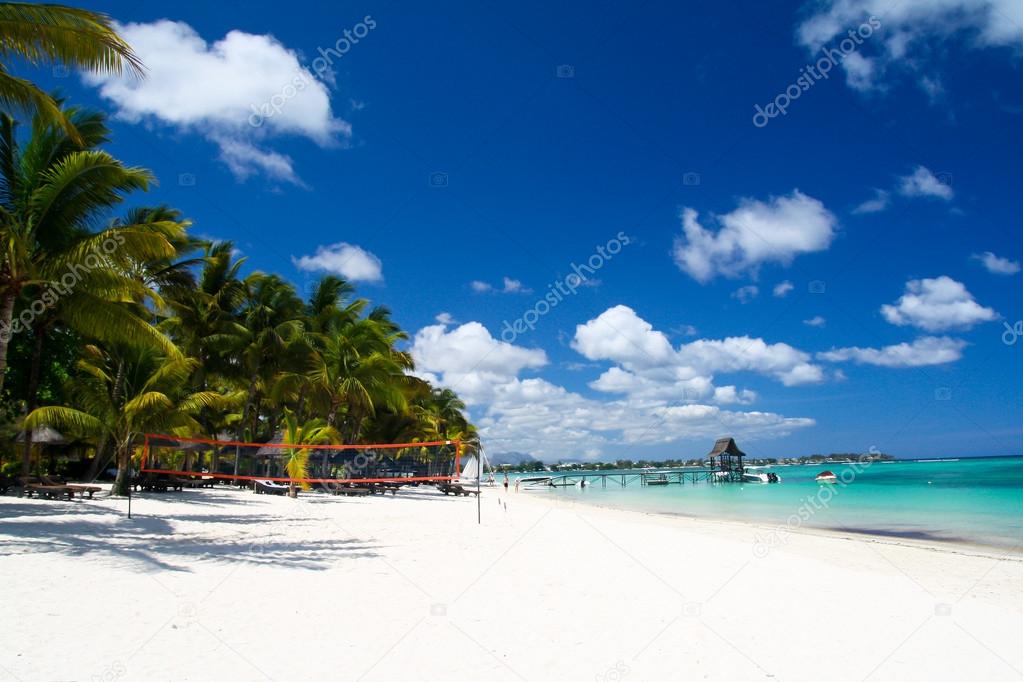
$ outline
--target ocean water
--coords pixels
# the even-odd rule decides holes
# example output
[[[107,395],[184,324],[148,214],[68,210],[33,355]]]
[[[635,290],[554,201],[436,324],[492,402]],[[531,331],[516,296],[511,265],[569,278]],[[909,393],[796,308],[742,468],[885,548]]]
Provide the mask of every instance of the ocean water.
[[[1023,551],[1023,457],[963,458],[957,461],[928,460],[887,463],[806,465],[756,468],[756,471],[777,473],[782,479],[779,484],[707,483],[661,486],[641,486],[637,482],[623,488],[609,481],[605,489],[595,480],[587,486],[529,491],[520,494],[560,496],[589,504],[640,511],[755,522],[777,526],[779,532],[790,527],[825,528],[878,535],[975,544]],[[830,470],[844,481],[833,485],[820,485],[813,478],[823,470]]]

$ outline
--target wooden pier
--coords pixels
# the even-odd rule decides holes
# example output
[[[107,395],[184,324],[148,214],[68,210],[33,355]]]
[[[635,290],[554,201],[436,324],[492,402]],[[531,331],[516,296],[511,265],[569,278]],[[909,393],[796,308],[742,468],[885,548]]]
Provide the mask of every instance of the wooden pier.
[[[715,469],[688,469],[682,470],[614,472],[609,473],[599,472],[582,472],[551,476],[549,485],[553,487],[569,487],[581,485],[586,486],[598,485],[603,488],[608,487],[609,482],[613,486],[617,485],[623,488],[633,484],[644,486],[649,485],[682,485],[686,483],[696,483],[701,481],[716,482],[720,481],[719,471]]]

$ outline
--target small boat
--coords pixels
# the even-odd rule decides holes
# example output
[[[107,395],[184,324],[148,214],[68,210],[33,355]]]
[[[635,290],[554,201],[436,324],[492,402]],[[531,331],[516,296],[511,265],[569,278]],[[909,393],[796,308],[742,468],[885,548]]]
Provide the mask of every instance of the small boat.
[[[746,483],[761,483],[765,484],[770,483],[777,483],[781,481],[781,477],[774,473],[754,472],[747,472],[742,475],[742,481]]]
[[[664,486],[669,484],[669,482],[666,475],[662,474],[657,475],[649,476],[645,477],[645,484],[655,486]]]
[[[515,484],[516,489],[527,490],[536,490],[549,488],[553,487],[552,478],[548,476],[546,477],[530,477],[518,479]]]
[[[818,474],[815,478],[816,482],[821,483],[833,484],[837,482],[838,478],[833,472],[827,470]]]

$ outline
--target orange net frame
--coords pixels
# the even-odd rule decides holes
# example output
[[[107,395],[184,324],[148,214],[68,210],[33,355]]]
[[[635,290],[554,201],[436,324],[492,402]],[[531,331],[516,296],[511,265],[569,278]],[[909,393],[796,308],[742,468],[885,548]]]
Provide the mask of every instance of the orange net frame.
[[[462,442],[455,440],[409,443],[336,445],[311,445],[280,443],[259,443],[186,437],[163,434],[144,434],[139,470],[140,474],[167,475],[210,478],[227,481],[272,481],[282,483],[335,485],[377,483],[414,484],[424,482],[454,480],[461,469]],[[308,476],[294,477],[287,475],[287,464],[295,455],[306,458]]]

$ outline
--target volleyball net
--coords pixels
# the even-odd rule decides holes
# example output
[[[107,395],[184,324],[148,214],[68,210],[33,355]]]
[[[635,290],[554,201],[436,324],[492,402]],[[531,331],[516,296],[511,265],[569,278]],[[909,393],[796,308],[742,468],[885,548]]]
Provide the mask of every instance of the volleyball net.
[[[278,483],[327,486],[353,484],[415,484],[434,481],[447,481],[457,477],[461,467],[462,443],[456,440],[414,443],[337,445],[315,445],[280,443],[258,443],[185,437],[162,434],[146,434],[141,448],[136,453],[140,474],[210,479],[220,482],[272,481]]]

